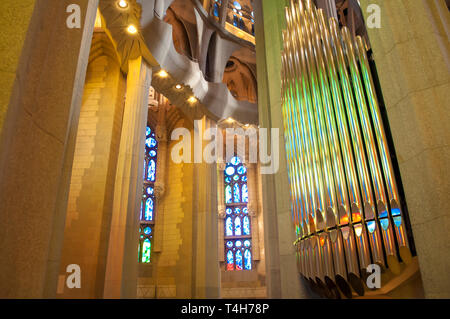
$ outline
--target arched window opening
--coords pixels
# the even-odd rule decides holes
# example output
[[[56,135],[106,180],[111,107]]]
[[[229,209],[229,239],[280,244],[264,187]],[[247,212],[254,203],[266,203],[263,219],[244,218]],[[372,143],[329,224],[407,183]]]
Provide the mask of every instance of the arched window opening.
[[[144,179],[143,188],[143,194],[141,203],[140,218],[140,227],[139,256],[139,262],[144,263],[151,263],[151,250],[153,241],[154,219],[155,218],[156,200],[154,190],[154,184],[156,180],[157,160],[158,143],[154,131],[148,125],[146,129],[145,154],[143,178]]]
[[[237,270],[252,270],[251,235],[251,221],[247,208],[248,200],[247,169],[243,164],[239,157],[234,156],[226,166],[224,173],[225,196],[226,212],[225,222],[224,226],[225,242],[226,271]]]

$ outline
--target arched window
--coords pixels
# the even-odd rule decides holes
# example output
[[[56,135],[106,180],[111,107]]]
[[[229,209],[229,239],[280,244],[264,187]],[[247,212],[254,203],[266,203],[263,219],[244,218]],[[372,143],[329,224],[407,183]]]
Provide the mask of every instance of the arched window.
[[[219,17],[219,7],[218,3],[214,3],[214,6],[213,13],[215,17]]]
[[[233,18],[233,25],[236,27],[238,27],[238,19],[236,15],[234,15]]]
[[[225,197],[226,211],[224,235],[225,241],[226,270],[252,270],[251,236],[251,225],[247,207],[248,199],[247,170],[240,158],[235,156],[227,164],[224,173]]]
[[[140,217],[140,231],[139,254],[139,262],[144,263],[149,263],[151,260],[151,251],[154,226],[155,208],[156,200],[154,192],[154,184],[156,179],[157,159],[157,152],[158,144],[153,130],[148,126],[146,130],[145,153],[144,170],[143,178],[144,176],[143,193],[141,204]]]
[[[243,19],[241,18],[239,18],[239,28],[245,31],[246,29],[246,27]]]

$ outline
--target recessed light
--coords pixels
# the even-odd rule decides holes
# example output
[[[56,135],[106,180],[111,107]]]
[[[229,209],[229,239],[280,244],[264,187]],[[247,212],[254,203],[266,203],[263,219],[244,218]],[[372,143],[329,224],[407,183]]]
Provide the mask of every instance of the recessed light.
[[[164,70],[160,70],[162,71],[159,71],[158,75],[163,78],[166,78],[169,74]]]
[[[123,9],[128,7],[128,5],[127,1],[123,0],[121,0],[118,2],[118,6],[121,8],[123,8]]]
[[[132,34],[136,34],[137,32],[137,28],[133,25],[129,25],[127,29],[128,33]]]
[[[229,123],[233,123],[234,121],[234,119],[230,117],[227,119],[228,124]]]
[[[178,84],[174,87],[178,90],[180,90],[182,87],[182,85]]]
[[[195,96],[191,96],[188,100],[189,103],[193,104],[197,102],[197,98]]]

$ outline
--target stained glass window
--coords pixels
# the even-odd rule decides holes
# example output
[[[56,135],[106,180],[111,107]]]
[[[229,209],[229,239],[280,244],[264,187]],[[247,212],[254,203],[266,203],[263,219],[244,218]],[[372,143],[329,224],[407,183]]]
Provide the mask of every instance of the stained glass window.
[[[156,200],[154,192],[154,184],[156,180],[157,164],[157,157],[158,143],[154,132],[149,126],[146,129],[145,154],[144,169],[144,173],[143,177],[144,181],[143,188],[143,193],[141,205],[140,220],[140,228],[139,257],[139,262],[144,263],[149,263],[151,260],[151,254],[155,212],[156,205]]]
[[[248,200],[247,169],[242,162],[239,157],[235,156],[230,161],[225,167],[224,176],[226,212],[225,224],[224,234],[225,232],[225,244],[226,270],[252,270],[251,238],[251,224],[247,206]]]

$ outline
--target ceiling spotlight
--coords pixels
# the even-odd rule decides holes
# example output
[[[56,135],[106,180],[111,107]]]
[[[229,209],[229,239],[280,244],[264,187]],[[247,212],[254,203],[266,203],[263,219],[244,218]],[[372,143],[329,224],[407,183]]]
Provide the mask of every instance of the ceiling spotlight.
[[[245,124],[245,127],[249,127],[250,125],[249,124]]]
[[[227,119],[228,124],[229,123],[233,123],[234,121],[234,119],[230,117]]]
[[[128,5],[127,1],[123,0],[120,0],[118,3],[118,5],[119,7],[124,9],[128,7]]]
[[[197,98],[195,96],[191,96],[188,100],[189,103],[193,104],[197,102]]]
[[[169,74],[164,70],[160,70],[162,71],[159,71],[158,75],[162,78],[164,78],[168,77]]]
[[[127,29],[128,33],[132,34],[136,34],[137,32],[137,28],[133,25],[129,25]]]
[[[178,84],[174,87],[178,90],[179,90],[183,87],[179,84]]]

